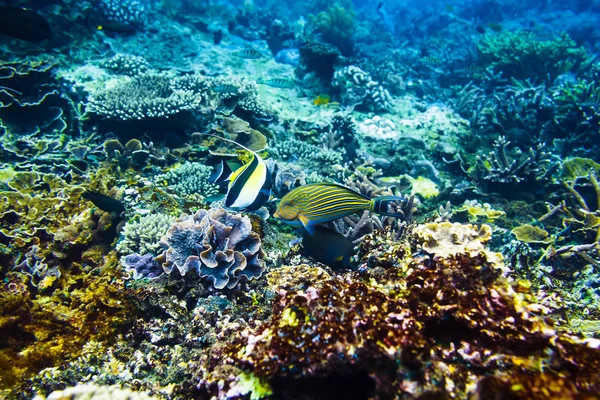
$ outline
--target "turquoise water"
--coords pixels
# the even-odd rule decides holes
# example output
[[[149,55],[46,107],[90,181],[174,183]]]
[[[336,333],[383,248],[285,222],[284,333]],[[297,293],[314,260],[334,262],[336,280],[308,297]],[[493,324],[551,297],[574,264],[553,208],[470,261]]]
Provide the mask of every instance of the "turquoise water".
[[[116,0],[82,1],[0,1],[0,398],[73,398],[256,399],[595,398],[600,391],[599,361],[600,301],[600,167],[599,4],[594,1],[435,1],[424,4],[404,1],[252,1]]]

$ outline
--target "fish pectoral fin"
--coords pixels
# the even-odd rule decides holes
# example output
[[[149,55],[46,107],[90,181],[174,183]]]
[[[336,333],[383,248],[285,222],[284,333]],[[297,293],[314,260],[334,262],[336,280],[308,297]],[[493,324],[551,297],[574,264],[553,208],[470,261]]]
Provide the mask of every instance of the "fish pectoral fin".
[[[313,235],[315,232],[315,227],[310,221],[310,220],[303,215],[301,215],[297,217],[301,222],[309,234]]]

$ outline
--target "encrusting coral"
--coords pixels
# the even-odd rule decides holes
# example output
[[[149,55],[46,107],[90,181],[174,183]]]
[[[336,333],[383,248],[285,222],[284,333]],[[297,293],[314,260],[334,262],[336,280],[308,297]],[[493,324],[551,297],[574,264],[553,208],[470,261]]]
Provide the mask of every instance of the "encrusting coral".
[[[241,278],[251,280],[260,277],[265,267],[261,259],[262,255],[260,235],[252,230],[252,223],[248,217],[233,213],[220,209],[200,210],[191,216],[184,214],[173,224],[162,238],[160,244],[165,251],[157,258],[167,273],[171,274],[175,269],[183,276],[192,270],[201,278],[206,277],[216,289],[233,288],[239,283]]]

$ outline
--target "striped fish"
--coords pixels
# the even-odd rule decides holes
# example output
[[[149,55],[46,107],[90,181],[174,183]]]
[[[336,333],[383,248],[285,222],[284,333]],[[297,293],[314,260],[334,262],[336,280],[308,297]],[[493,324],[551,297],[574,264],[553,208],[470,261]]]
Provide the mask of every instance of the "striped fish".
[[[210,183],[217,183],[228,182],[227,193],[225,199],[225,206],[238,209],[245,211],[256,211],[271,199],[271,193],[272,183],[269,171],[263,159],[255,152],[232,140],[211,134],[203,133],[203,135],[211,136],[224,141],[234,144],[251,153],[251,159],[245,164],[233,171],[225,159],[221,159],[215,168],[209,179]]]
[[[212,90],[216,93],[223,94],[235,94],[239,93],[239,88],[236,86],[232,84],[220,84],[212,88]]]
[[[402,197],[394,196],[383,196],[375,198],[371,198],[341,185],[332,183],[315,183],[298,187],[286,194],[281,200],[273,216],[290,225],[297,227],[304,227],[310,234],[314,234],[316,225],[335,220],[354,213],[369,210],[384,215],[395,217],[401,217],[402,215],[387,212],[387,208],[390,202],[406,200]]]
[[[289,89],[295,87],[295,83],[294,81],[290,79],[280,78],[275,78],[267,79],[259,78],[257,81],[258,84],[263,84],[274,88]]]
[[[257,50],[249,48],[250,49],[246,49],[233,53],[234,56],[239,57],[245,59],[258,59],[263,58],[264,54]]]

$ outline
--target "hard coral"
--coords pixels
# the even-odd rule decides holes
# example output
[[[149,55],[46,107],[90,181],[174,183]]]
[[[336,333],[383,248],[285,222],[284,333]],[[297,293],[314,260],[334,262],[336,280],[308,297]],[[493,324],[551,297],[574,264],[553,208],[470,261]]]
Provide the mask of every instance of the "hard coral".
[[[122,238],[117,244],[116,248],[118,252],[124,255],[138,253],[143,255],[148,254],[156,256],[160,253],[161,248],[159,244],[160,239],[167,231],[176,218],[165,214],[158,214],[146,215],[135,221],[128,221],[122,229]]]
[[[114,56],[100,62],[100,66],[114,74],[133,76],[139,75],[146,72],[150,67],[148,62],[143,57],[126,54],[117,54]]]
[[[164,74],[144,74],[135,76],[128,82],[110,89],[101,89],[92,95],[87,106],[88,111],[108,119],[125,121],[132,120],[155,119],[168,118],[173,115],[186,111],[192,111],[198,109],[203,102],[205,93],[200,93],[190,90],[180,90],[177,86],[181,78],[173,79]]]
[[[391,97],[388,91],[378,82],[373,80],[370,74],[364,71],[357,66],[351,65],[338,70],[335,72],[332,85],[341,91],[342,101],[345,105],[362,105],[373,111],[384,111],[390,109],[391,105]]]
[[[160,183],[166,182],[167,190],[177,195],[185,198],[195,196],[199,196],[202,200],[207,197],[213,196],[219,193],[216,185],[209,182],[209,178],[211,173],[211,168],[199,162],[187,162],[177,166],[166,173],[157,176],[156,181]]]
[[[316,17],[312,17],[312,21],[315,26],[316,31],[321,34],[325,41],[337,47],[344,55],[348,55],[352,54],[354,46],[352,39],[353,28],[355,23],[355,17],[351,3],[346,7],[336,2],[325,11],[319,13]]]
[[[537,39],[535,33],[526,31],[504,31],[499,33],[489,33],[483,36],[477,46],[480,53],[482,62],[505,75],[518,79],[531,78],[538,81],[545,81],[548,77],[554,79],[564,72],[571,70],[583,69],[587,67],[591,60],[584,49],[580,47],[566,34],[555,37],[551,40],[541,41]]]
[[[160,244],[165,250],[157,259],[162,265],[165,271],[170,274],[175,268],[182,276],[192,269],[202,278],[207,277],[216,289],[233,288],[239,283],[241,278],[252,280],[260,277],[265,267],[260,259],[262,255],[260,236],[252,230],[252,223],[248,217],[230,213],[223,209],[212,209],[208,210],[200,210],[191,216],[185,214],[176,221],[162,238]]]

